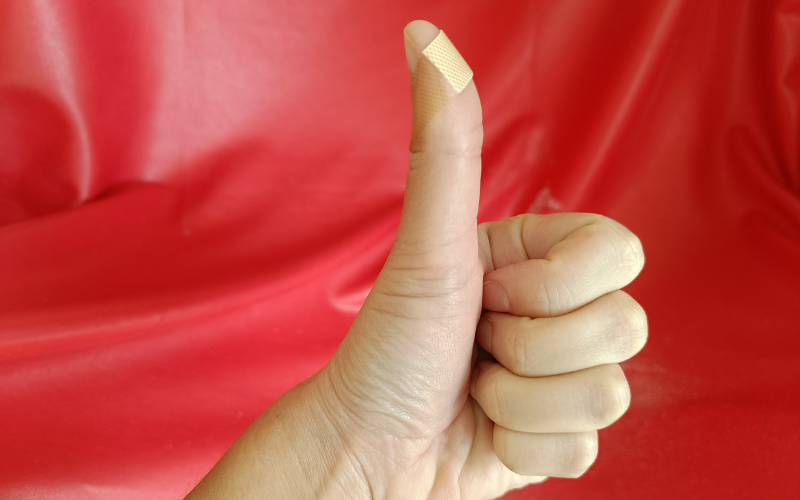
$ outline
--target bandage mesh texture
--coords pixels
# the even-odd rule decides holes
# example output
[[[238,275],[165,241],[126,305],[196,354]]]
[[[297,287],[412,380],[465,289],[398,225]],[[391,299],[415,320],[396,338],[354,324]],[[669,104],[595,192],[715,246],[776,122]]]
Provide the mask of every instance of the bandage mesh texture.
[[[473,73],[467,64],[446,36],[442,30],[436,37],[422,52],[412,78],[413,120],[411,146],[412,150],[422,131],[436,114],[447,105],[452,98],[463,90],[472,78]]]
[[[434,65],[447,79],[451,83],[458,93],[462,91],[473,77],[473,72],[460,54],[443,31],[440,31],[436,38],[422,51],[423,55],[434,64]]]

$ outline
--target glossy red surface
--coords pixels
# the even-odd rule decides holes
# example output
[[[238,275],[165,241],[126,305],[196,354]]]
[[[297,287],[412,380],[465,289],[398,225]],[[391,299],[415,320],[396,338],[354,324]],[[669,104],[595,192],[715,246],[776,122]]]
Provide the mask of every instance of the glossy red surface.
[[[643,241],[648,261],[641,278],[627,289],[648,310],[652,337],[641,355],[624,364],[633,392],[632,407],[620,422],[600,433],[600,456],[581,480],[554,480],[508,495],[513,499],[800,498],[800,22],[800,1],[656,1],[376,2],[348,0],[305,2],[287,0],[79,2],[4,0],[0,7],[0,498],[177,499],[197,482],[252,420],[283,392],[324,365],[340,342],[390,249],[402,205],[411,110],[401,28],[411,19],[425,18],[445,29],[472,67],[483,102],[486,132],[480,220],[498,219],[522,212],[583,211],[603,213],[630,227]]]

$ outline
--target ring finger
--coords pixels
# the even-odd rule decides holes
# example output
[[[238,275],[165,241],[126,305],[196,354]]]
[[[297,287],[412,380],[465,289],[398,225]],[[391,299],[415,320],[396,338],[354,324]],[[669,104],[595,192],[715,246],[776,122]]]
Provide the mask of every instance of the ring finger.
[[[526,378],[515,375],[498,363],[487,361],[479,361],[474,369],[470,393],[490,419],[503,427],[522,432],[555,433],[591,431],[608,426],[622,416],[630,404],[630,393],[627,381],[620,367],[614,364],[599,366],[567,374],[535,378]]]

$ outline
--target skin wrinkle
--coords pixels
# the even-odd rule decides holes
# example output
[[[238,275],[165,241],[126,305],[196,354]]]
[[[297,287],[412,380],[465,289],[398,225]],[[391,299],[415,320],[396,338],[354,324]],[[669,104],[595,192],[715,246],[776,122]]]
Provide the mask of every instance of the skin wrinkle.
[[[641,240],[633,234],[624,233],[621,229],[621,225],[610,220],[609,225],[614,232],[624,241],[628,244],[627,248],[629,249],[629,255],[632,255],[631,261],[636,264],[631,267],[640,271],[644,266],[644,254],[642,250]],[[619,259],[625,262],[624,258]]]
[[[438,253],[444,248],[462,243],[462,238],[467,235],[466,231],[464,234],[444,241],[436,241],[437,248],[435,250],[431,249],[421,250],[417,249],[418,253],[404,253],[401,251],[408,247],[412,247],[417,245],[397,245],[398,251],[394,247],[390,256],[392,261],[408,258],[412,260],[423,258],[431,254]],[[417,264],[415,267],[399,268],[397,269],[420,270],[430,270],[416,260]],[[429,243],[435,238],[432,236],[427,239],[415,240],[415,243]],[[450,265],[454,267],[455,263]]]
[[[580,337],[578,343],[574,347],[576,352],[571,356],[570,355],[569,349],[560,350],[553,355],[553,359],[562,359],[567,357],[579,356],[584,356],[591,359],[593,353],[599,353],[602,360],[602,354],[608,350],[600,335],[597,335],[597,327],[593,333],[585,337]]]
[[[581,316],[581,320],[571,319],[568,326],[557,318],[542,318],[512,317],[505,315],[497,315],[498,322],[493,322],[495,333],[491,336],[489,350],[500,362],[508,362],[515,373],[525,376],[543,376],[577,370],[585,367],[573,365],[576,359],[591,359],[597,364],[619,362],[630,357],[641,349],[643,334],[634,332],[632,324],[639,320],[634,316],[639,307],[628,295],[621,291],[614,291],[576,310]],[[560,328],[570,328],[560,342],[553,332]],[[545,350],[536,347],[540,339],[547,342]],[[493,314],[488,314],[485,319],[492,320]]]
[[[558,283],[554,283],[550,274],[550,272],[546,272],[545,275],[540,284],[539,292],[534,296],[539,299],[542,309],[546,311],[545,316],[550,317],[555,316],[554,305],[555,303],[557,311],[558,301],[559,303]]]
[[[525,224],[528,219],[524,217],[518,217],[520,221],[519,226],[518,240],[521,247],[522,252],[524,260],[528,260],[532,258],[526,247],[525,240],[523,236],[525,233]]]
[[[560,314],[558,315],[562,315],[575,309],[578,302],[574,297],[574,293],[570,289],[566,282],[562,281],[557,284],[560,285],[560,292],[558,298],[563,300],[563,302],[560,301],[556,303],[561,307],[559,308]]]
[[[411,150],[409,153],[410,156],[409,165],[410,170],[416,170],[433,162],[426,157],[450,159],[469,160],[481,160],[482,156],[482,146],[476,147],[466,146],[462,148],[446,149],[428,148]],[[482,122],[477,126],[473,127],[462,132],[466,138],[471,134],[480,134],[480,139],[482,143],[483,133]],[[415,145],[419,146],[419,141]]]
[[[343,415],[347,421],[353,421],[360,422],[361,427],[366,428],[370,427],[369,422],[363,418],[362,413],[356,403],[359,399],[364,400],[370,400],[367,396],[354,388],[354,384],[349,383],[351,377],[339,377],[338,381],[330,384],[330,393],[339,401],[341,410],[344,410]],[[341,390],[347,391],[351,398],[344,398],[341,394]],[[334,358],[328,366],[332,366],[335,360]],[[357,424],[355,428],[360,427]]]
[[[445,277],[436,277],[421,281],[436,288],[434,292],[425,292],[423,288],[417,296],[416,291],[422,284],[406,279],[401,276],[397,279],[387,276],[382,283],[375,285],[375,300],[384,299],[397,299],[402,301],[403,305],[417,303],[430,303],[430,307],[420,307],[420,314],[434,306],[439,312],[443,304],[451,303],[455,300],[469,297],[470,295],[464,291],[471,283],[479,281],[474,277],[467,277],[463,281]],[[416,299],[428,299],[426,300],[414,300]],[[424,274],[420,270],[419,274]],[[393,286],[397,290],[392,290]]]
[[[438,261],[449,262],[447,265],[437,264],[431,265],[424,259],[435,252],[429,251],[424,251],[416,254],[410,253],[404,253],[404,245],[398,245],[399,249],[391,257],[389,264],[389,269],[408,270],[425,270],[432,271],[431,267],[435,268],[438,267],[457,267],[459,263],[458,259],[444,259],[440,258],[434,260]],[[457,235],[444,242],[435,243],[441,247],[436,253],[441,253],[441,250],[451,246],[456,246],[463,242],[464,235]],[[406,268],[392,266],[395,260],[406,260],[404,259],[416,260],[418,264],[414,267],[410,266]],[[433,237],[426,239],[417,239],[415,243],[429,243]]]
[[[605,226],[608,230],[606,232],[609,239],[611,248],[615,251],[617,258],[612,260],[620,267],[621,275],[628,279],[631,270],[640,271],[643,267],[643,253],[641,250],[641,245],[638,239],[635,245],[633,240],[622,233],[616,223],[607,222]],[[624,245],[617,245],[614,243],[613,236],[625,243]],[[623,248],[628,250],[623,252]]]
[[[518,371],[522,373],[535,373],[536,371],[535,363],[531,363],[531,359],[535,359],[535,355],[531,355],[531,350],[535,353],[536,349],[532,349],[534,341],[534,336],[530,335],[526,336],[518,329],[515,334],[515,352],[519,353],[518,363]],[[532,325],[534,320],[528,319],[526,326]]]
[[[495,395],[495,404],[498,417],[498,420],[503,421],[506,417],[510,418],[508,407],[508,400],[505,392],[501,384],[497,383],[497,375],[495,374],[492,385]]]
[[[315,490],[316,495],[320,497],[332,491],[339,491],[335,488],[345,480],[345,472],[351,470],[359,470],[363,472],[363,468],[355,457],[351,447],[347,446],[347,441],[341,436],[350,436],[350,433],[339,428],[335,419],[326,418],[325,422],[330,429],[335,429],[335,432],[331,433],[331,437],[338,438],[341,445],[340,449],[345,450],[345,459],[352,464],[354,459],[358,467],[345,468],[342,473],[320,478],[319,474],[309,469],[313,464],[299,455],[294,449],[288,450],[295,455],[295,462],[305,478],[308,485],[316,485]],[[318,411],[313,411],[300,416],[304,418],[310,414],[326,416],[325,406],[327,401],[326,397],[318,397],[311,401],[319,406]],[[335,464],[327,463],[328,469],[341,470],[344,464],[338,459]],[[318,443],[321,438],[317,435],[312,436]],[[319,388],[319,386],[310,386],[312,391]],[[365,474],[362,480],[368,481]],[[281,419],[282,414],[276,418]],[[282,420],[286,422],[286,417]]]
[[[605,222],[601,219],[580,228],[581,230],[589,228],[594,225],[596,227],[589,229],[588,234],[579,230],[574,232],[558,244],[572,243],[576,243],[575,238],[587,238],[591,240],[602,236],[609,244],[601,245],[601,248],[610,248],[615,255],[617,250],[614,240],[609,234],[609,230],[612,226]],[[630,266],[630,260],[625,264],[618,264],[622,272],[616,274],[621,274],[625,283],[629,282],[631,273],[635,274],[639,270]],[[592,276],[587,275],[583,278],[584,282],[584,289],[589,290],[596,288],[597,281],[600,275]],[[577,303],[574,296],[570,290],[565,290],[568,294],[569,298],[565,299],[564,303],[568,308]],[[550,256],[549,252],[545,259],[552,265],[561,265],[561,260]],[[551,316],[553,315],[552,304],[559,304],[559,300],[553,301],[551,299],[548,309]],[[605,250],[598,253],[600,255],[608,255],[608,260],[616,263],[618,259],[613,259]],[[555,246],[551,251],[555,251]],[[558,290],[555,295],[558,296]]]
[[[417,399],[422,400],[426,399],[426,396],[420,396],[416,394],[409,398],[410,394],[406,393],[401,393],[395,392],[395,402],[389,405],[392,414],[395,418],[399,418],[403,421],[413,420],[414,417],[410,414],[404,416],[397,412],[397,409],[409,405],[409,400],[413,400]],[[427,386],[427,380],[417,377],[415,373],[406,375],[411,379],[404,382],[418,388]],[[382,383],[386,387],[393,387],[394,381],[387,380]],[[431,409],[421,408],[416,409],[423,413],[430,413]],[[436,386],[441,384],[436,384],[431,390],[440,391],[443,389],[435,389]],[[389,336],[401,334],[401,331],[394,334],[389,333]],[[413,379],[420,378],[415,382]],[[379,382],[376,381],[375,384],[369,384],[374,385]],[[425,434],[426,430],[421,432]]]
[[[593,219],[577,228],[560,240],[554,243],[548,252],[545,254],[544,259],[550,262],[556,262],[557,260],[555,257],[550,254],[555,251],[556,247],[562,244],[573,244],[576,239],[584,235],[587,231],[591,231],[592,226],[596,226],[601,223],[601,219]]]
[[[406,408],[400,412],[393,412],[388,415],[381,412],[380,408],[372,411],[379,417],[387,416],[400,423],[402,428],[407,428],[405,423],[409,421],[410,417],[403,418],[402,414],[410,415],[411,408]],[[387,406],[391,408],[395,406],[402,407],[407,406],[410,404],[405,395],[393,390],[394,401],[387,402]],[[379,385],[387,389],[393,388],[393,381],[387,380],[375,380],[365,388],[365,390],[372,386]],[[362,394],[350,388],[349,393],[354,396],[354,399],[364,401],[369,406],[371,399],[368,395]],[[412,393],[415,386],[424,385],[425,381],[414,383],[413,377],[416,375],[412,373],[408,375],[413,378],[405,382],[412,384]],[[351,409],[351,414],[357,417],[366,423],[366,421],[360,413]],[[410,435],[413,432],[407,431],[404,436]],[[346,385],[346,377],[343,381],[343,385]],[[367,370],[373,372],[376,370]]]

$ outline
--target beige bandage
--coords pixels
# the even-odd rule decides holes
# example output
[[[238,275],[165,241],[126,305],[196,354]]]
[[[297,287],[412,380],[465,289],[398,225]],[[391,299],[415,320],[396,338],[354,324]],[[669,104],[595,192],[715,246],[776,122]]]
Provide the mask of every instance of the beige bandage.
[[[412,150],[424,128],[437,113],[448,104],[451,99],[462,91],[473,77],[473,73],[465,61],[447,37],[443,31],[439,31],[437,37],[423,50],[411,79],[413,106],[413,119],[411,145]]]

